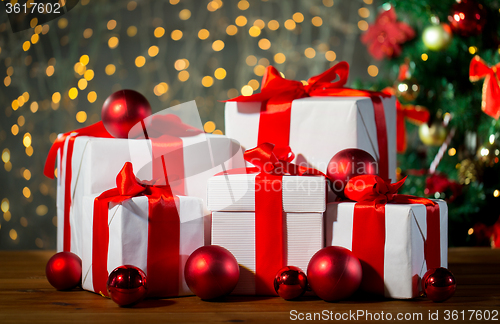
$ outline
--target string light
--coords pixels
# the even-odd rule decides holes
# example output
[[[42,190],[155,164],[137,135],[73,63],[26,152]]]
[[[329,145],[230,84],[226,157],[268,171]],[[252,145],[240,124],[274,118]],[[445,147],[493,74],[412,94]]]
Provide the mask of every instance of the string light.
[[[37,43],[39,39],[39,35],[37,34],[33,34],[31,37],[31,42],[32,44],[36,44]]]
[[[17,122],[20,127],[24,126],[25,122],[25,120],[24,116],[19,116]]]
[[[425,53],[424,52],[421,56],[421,58],[423,61],[427,61],[428,57],[429,56]]]
[[[454,148],[450,148],[448,151],[449,156],[454,156],[456,153],[456,149]]]
[[[251,55],[247,56],[247,57],[245,61],[248,66],[253,66],[257,64],[257,59],[254,55]]]
[[[10,161],[10,153],[9,148],[8,150],[7,148],[2,151],[2,155],[1,157],[3,162],[6,163]]]
[[[279,27],[279,22],[276,20],[270,20],[267,25],[270,30],[274,30],[273,31],[278,29]]]
[[[478,49],[476,46],[470,46],[468,50],[469,50],[469,53],[473,55],[477,53]]]
[[[89,63],[89,56],[87,55],[83,55],[79,58],[81,59],[79,60],[82,65],[85,66]]]
[[[367,22],[365,20],[361,20],[359,21],[358,22],[358,27],[361,31],[365,31],[367,30],[369,26]]]
[[[271,43],[268,39],[264,38],[263,38],[259,40],[258,45],[262,50],[267,50],[271,47]]]
[[[256,37],[260,35],[261,33],[261,29],[256,26],[251,26],[253,27],[250,27],[249,31],[249,35],[253,37]]]
[[[9,232],[9,234],[10,238],[14,241],[16,240],[18,236],[16,231],[15,229],[11,229]]]
[[[66,28],[68,24],[68,20],[67,19],[63,17],[58,20],[57,24],[60,29],[64,29]]]
[[[19,126],[15,124],[11,127],[11,131],[14,136],[16,136],[19,132]]]
[[[10,211],[6,211],[8,212],[5,212],[3,216],[4,220],[8,222],[9,221],[11,220],[11,215]]]
[[[28,41],[26,41],[24,42],[22,47],[24,51],[28,51],[31,45],[32,44]]]
[[[221,51],[224,47],[225,45],[223,41],[221,40],[217,40],[212,43],[212,49],[215,51]]]
[[[46,69],[46,75],[49,77],[53,75],[55,71],[55,70],[54,66],[48,66]]]
[[[358,15],[362,18],[368,18],[370,14],[370,12],[368,8],[363,7],[359,9],[358,10]]]
[[[90,69],[84,72],[84,77],[87,81],[91,81],[94,77],[94,71]]]
[[[32,113],[36,113],[37,112],[39,107],[37,102],[32,102],[30,106],[30,109]]]
[[[87,119],[87,113],[84,111],[80,111],[78,112],[77,112],[76,116],[76,120],[80,123],[84,123]]]
[[[118,37],[114,36],[110,38],[109,37],[108,44],[109,48],[113,49],[117,47],[119,43],[119,41]]]
[[[316,51],[312,48],[311,47],[307,48],[304,52],[304,54],[306,57],[311,59],[315,57],[316,53]]]
[[[500,196],[500,192],[497,188],[495,191],[494,189],[493,195],[496,199],[497,198]]]
[[[296,24],[294,20],[290,19],[289,19],[285,21],[284,25],[286,29],[291,30],[292,30],[296,28]]]
[[[78,94],[78,89],[76,87],[72,87],[68,92],[68,94],[69,98],[73,100],[77,98]]]
[[[175,41],[176,41],[180,40],[183,36],[183,32],[179,30],[173,30],[171,34],[171,38]]]
[[[248,1],[246,0],[241,0],[240,2],[239,0],[237,7],[238,5],[238,9],[243,11],[248,9],[249,7],[250,6]]]
[[[116,20],[109,20],[107,24],[107,29],[109,30],[113,30],[117,25],[117,24]]]
[[[87,100],[91,103],[95,102],[97,98],[97,95],[95,91],[90,91],[92,92],[89,92],[87,96]]]
[[[157,27],[154,31],[154,35],[157,39],[158,38],[162,37],[165,33],[165,29],[162,27]]]
[[[259,82],[257,80],[253,79],[249,81],[248,84],[252,89],[254,91],[256,91],[259,87]]]
[[[135,64],[137,67],[141,67],[145,65],[146,60],[144,56],[138,56],[135,60]]]
[[[297,12],[293,14],[292,18],[296,23],[300,23],[303,22],[304,18],[303,14],[299,12]]]
[[[159,53],[159,49],[158,46],[151,46],[148,50],[148,54],[150,57],[154,57]]]
[[[262,29],[266,26],[265,22],[261,19],[256,19],[253,24],[255,26],[261,29]]]
[[[10,203],[9,205],[9,200],[7,198],[3,198],[5,199],[2,199],[1,206],[0,204],[2,212],[6,213],[7,212],[9,211]]]
[[[31,172],[27,169],[26,168],[23,172],[23,177],[26,178],[24,179],[29,181],[31,178]]]
[[[324,0],[322,1],[324,6],[327,7],[332,7],[334,5],[334,1],[332,0]]]
[[[111,64],[108,64],[105,68],[105,73],[108,75],[113,75],[115,73],[116,69],[115,65]]]
[[[137,2],[133,1],[129,1],[131,2],[128,2],[127,6],[127,10],[131,11],[135,10],[137,6]]]
[[[237,26],[233,25],[228,25],[226,28],[226,33],[231,36],[235,35],[238,31],[238,30]]]
[[[244,96],[249,96],[253,94],[253,90],[251,86],[247,85],[246,85],[241,88],[241,94]]]
[[[88,39],[89,38],[93,35],[93,30],[90,28],[86,28],[83,33],[84,38]]]
[[[25,198],[29,198],[31,195],[31,191],[28,187],[24,187],[23,190],[23,194]]]
[[[179,18],[182,20],[188,20],[191,16],[191,11],[187,9],[182,9],[184,10],[181,10],[179,14]]]
[[[223,68],[217,68],[214,73],[215,78],[219,80],[221,80],[225,78],[227,73],[225,69]]]
[[[182,82],[184,82],[188,80],[189,78],[189,72],[185,70],[181,71],[180,71],[178,75],[178,79]]]
[[[243,16],[238,16],[235,20],[235,24],[240,27],[242,27],[246,25],[247,23],[247,18]]]
[[[28,226],[28,222],[26,218],[23,216],[22,218],[21,216],[20,222],[21,226],[26,227]]]
[[[265,72],[266,68],[262,65],[256,65],[253,70],[255,75],[259,76],[263,76]]]
[[[210,87],[212,86],[214,81],[212,77],[210,76],[204,76],[201,81],[203,86],[206,87]]]
[[[55,92],[52,96],[52,102],[57,103],[60,101],[61,97],[61,96],[59,92]]]
[[[316,16],[311,19],[312,24],[316,27],[320,27],[323,23],[323,21],[321,17],[317,16]]]

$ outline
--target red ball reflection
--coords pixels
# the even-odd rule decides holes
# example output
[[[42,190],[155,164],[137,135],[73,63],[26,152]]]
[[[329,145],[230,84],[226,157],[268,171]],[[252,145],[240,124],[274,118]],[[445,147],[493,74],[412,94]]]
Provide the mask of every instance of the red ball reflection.
[[[278,271],[275,278],[274,283],[274,287],[277,294],[281,297],[286,300],[294,299],[303,295],[307,288],[307,278],[304,272],[300,268],[293,266],[287,266]]]
[[[462,36],[468,36],[479,35],[482,31],[487,21],[487,13],[482,4],[472,0],[460,0],[453,5],[448,19],[450,22],[451,28],[453,32]]]
[[[50,258],[46,266],[46,277],[51,285],[58,290],[66,290],[74,288],[81,283],[82,273],[82,263],[80,258],[76,254],[69,252],[59,252]]]
[[[147,290],[147,282],[145,273],[140,269],[134,266],[128,265],[124,265],[113,270],[108,277],[107,286],[109,297],[120,306],[131,306],[139,302],[146,296]]]
[[[428,298],[435,302],[441,302],[446,300],[450,298],[455,293],[456,289],[456,282],[453,273],[447,269],[442,267],[440,268],[435,268],[428,270],[425,274],[422,279],[422,288],[424,292]]]

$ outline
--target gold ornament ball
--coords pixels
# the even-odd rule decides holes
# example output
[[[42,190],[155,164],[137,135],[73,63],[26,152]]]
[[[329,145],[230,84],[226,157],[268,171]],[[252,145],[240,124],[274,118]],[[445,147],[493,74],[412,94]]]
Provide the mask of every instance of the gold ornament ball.
[[[443,144],[446,138],[448,132],[446,128],[441,121],[434,121],[430,126],[426,123],[422,124],[419,128],[419,136],[421,140],[425,145],[430,146],[439,146]]]
[[[424,44],[429,50],[436,51],[441,51],[447,49],[450,44],[453,37],[451,29],[449,25],[445,24],[441,24],[439,25],[432,25],[425,28],[423,32],[422,39]]]
[[[398,97],[402,97],[404,100],[409,101],[413,101],[418,97],[420,90],[420,86],[416,81],[416,80],[412,78],[410,79],[406,79],[402,81],[401,81],[395,85],[396,89],[396,93]]]
[[[485,166],[492,166],[500,161],[500,146],[496,141],[492,143],[489,142],[480,146],[477,152],[477,156],[479,160],[479,161],[483,162]]]

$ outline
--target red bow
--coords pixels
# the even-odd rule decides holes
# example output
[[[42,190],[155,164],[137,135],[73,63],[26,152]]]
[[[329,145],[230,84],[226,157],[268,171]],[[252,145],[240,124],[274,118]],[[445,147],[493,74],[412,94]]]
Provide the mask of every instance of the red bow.
[[[397,118],[397,153],[404,153],[407,148],[406,119],[415,124],[420,125],[429,121],[430,115],[429,111],[425,107],[417,105],[402,105],[399,100],[396,100]],[[395,95],[395,88],[389,87],[381,91],[391,95]]]
[[[262,102],[267,101],[267,111],[277,111],[289,108],[285,104],[295,99],[313,96],[331,96],[335,95],[340,96],[376,96],[389,97],[389,95],[378,92],[366,90],[358,90],[343,87],[347,82],[349,71],[349,63],[342,61],[320,74],[309,78],[306,85],[299,81],[291,80],[283,78],[277,69],[272,66],[268,66],[262,80],[261,92],[247,96],[240,96],[226,101],[251,102],[260,101]],[[331,82],[338,78],[339,81]]]
[[[500,63],[498,63],[492,67],[488,66],[477,54],[470,62],[469,77],[470,81],[475,82],[483,78],[484,78],[482,94],[482,102],[481,109],[488,115],[496,119],[500,118]]]

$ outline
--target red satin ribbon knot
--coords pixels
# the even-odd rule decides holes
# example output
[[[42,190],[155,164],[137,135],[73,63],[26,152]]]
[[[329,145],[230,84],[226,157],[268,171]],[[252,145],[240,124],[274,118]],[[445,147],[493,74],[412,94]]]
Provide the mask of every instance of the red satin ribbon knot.
[[[346,197],[357,202],[354,209],[353,222],[352,250],[362,263],[363,271],[363,280],[361,286],[366,291],[384,295],[384,254],[386,233],[385,228],[385,207],[386,203],[399,204],[425,204],[427,211],[426,221],[427,225],[427,236],[424,243],[424,254],[428,269],[441,266],[440,235],[440,213],[438,204],[428,199],[414,196],[396,194],[406,179],[405,178],[393,184],[375,175],[361,175],[350,179],[344,191]]]
[[[388,158],[387,133],[384,108],[380,97],[390,97],[387,94],[365,90],[357,90],[344,87],[347,81],[349,70],[348,62],[340,62],[319,75],[311,77],[305,86],[302,82],[284,79],[276,68],[268,66],[262,80],[261,92],[248,96],[240,96],[226,101],[247,102],[261,102],[261,110],[259,123],[258,144],[267,143],[273,143],[279,148],[285,148],[289,146],[291,111],[291,105],[293,100],[306,97],[321,96],[351,96],[370,97],[373,103],[377,130],[377,137],[380,159],[379,164],[382,177],[388,178]]]
[[[490,68],[480,57],[476,55],[470,62],[469,75],[470,81],[475,82],[484,78],[482,93],[482,102],[481,109],[488,115],[496,119],[500,118],[500,62]]]
[[[149,201],[147,265],[147,269],[142,269],[147,272],[149,285],[148,292],[149,297],[177,296],[179,289],[179,263],[180,221],[177,207],[178,203],[169,186],[155,186],[139,183],[133,172],[132,164],[127,162],[117,176],[117,187],[106,191],[96,198],[94,204],[92,248],[92,274],[94,291],[106,295],[107,291],[106,285],[108,277],[107,264],[109,241],[109,234],[108,217],[109,203],[120,203],[137,196],[147,196]]]

